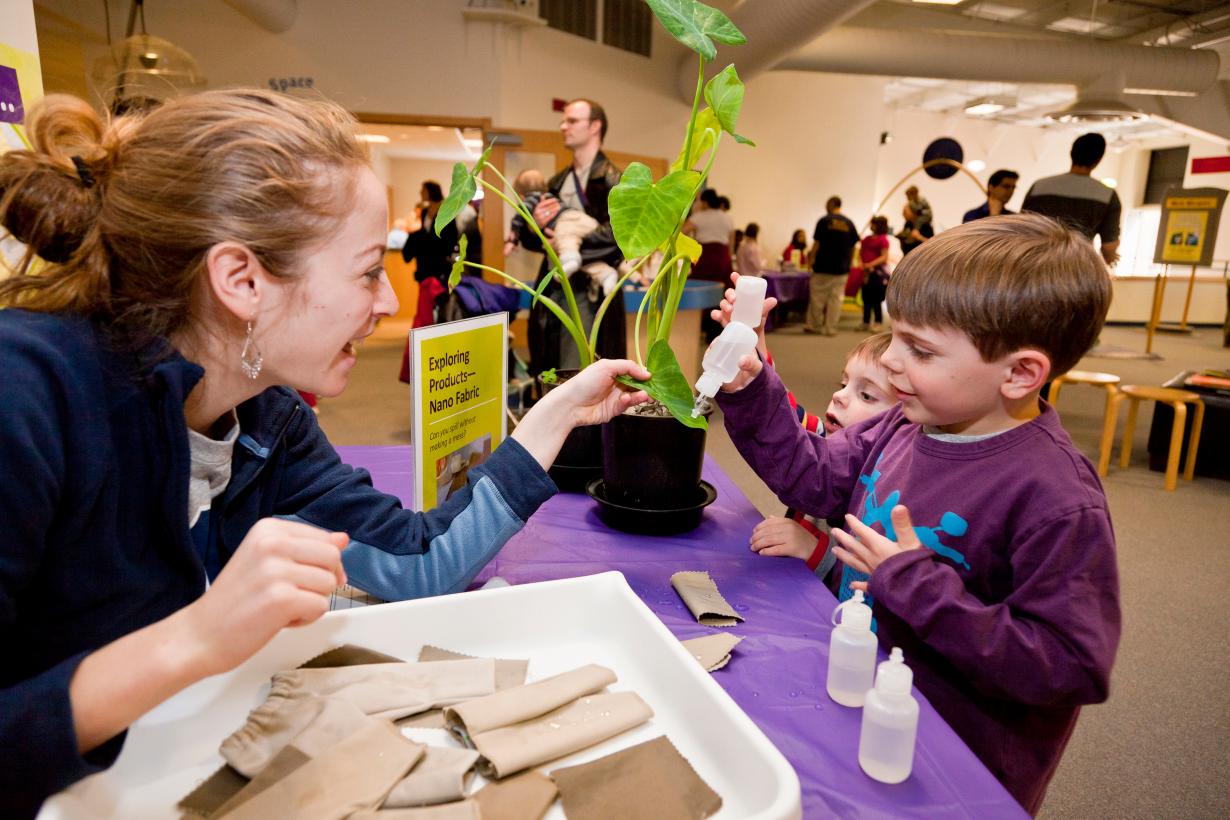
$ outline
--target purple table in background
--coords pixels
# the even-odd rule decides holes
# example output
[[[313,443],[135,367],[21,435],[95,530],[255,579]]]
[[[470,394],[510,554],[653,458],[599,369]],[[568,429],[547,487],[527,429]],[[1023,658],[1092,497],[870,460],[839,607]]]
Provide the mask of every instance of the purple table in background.
[[[776,297],[779,301],[779,306],[771,314],[766,322],[766,331],[772,330],[774,326],[784,320],[788,310],[792,308],[806,307],[809,301],[810,277],[809,272],[790,271],[762,270],[759,274],[767,280],[766,296]]]
[[[1022,818],[1027,815],[918,693],[921,711],[913,775],[904,783],[890,786],[871,780],[858,768],[857,755],[861,710],[841,707],[828,698],[824,686],[831,615],[836,599],[800,560],[756,557],[747,546],[750,531],[762,518],[747,498],[711,459],[706,459],[703,477],[717,488],[717,501],[707,509],[702,524],[691,533],[669,537],[632,536],[609,529],[597,518],[596,503],[584,495],[560,494],[547,501],[480,574],[479,583],[496,574],[515,584],[588,575],[614,569],[622,572],[635,592],[677,637],[685,639],[714,633],[694,622],[668,581],[679,570],[709,570],[725,597],[747,621],[731,630],[742,638],[728,666],[713,676],[796,768],[801,784],[806,817]],[[378,489],[410,500],[413,479],[410,447],[337,447],[344,461],[369,470]]]

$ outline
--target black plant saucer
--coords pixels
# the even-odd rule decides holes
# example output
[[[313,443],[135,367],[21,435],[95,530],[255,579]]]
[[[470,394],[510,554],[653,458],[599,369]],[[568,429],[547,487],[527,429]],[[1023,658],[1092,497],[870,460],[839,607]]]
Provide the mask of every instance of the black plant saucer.
[[[689,531],[699,525],[705,508],[716,499],[717,493],[712,485],[702,480],[697,489],[697,503],[682,508],[661,510],[635,508],[613,502],[606,497],[604,480],[600,477],[587,482],[586,493],[599,504],[599,514],[603,521],[613,528],[632,533],[660,535],[676,534]]]

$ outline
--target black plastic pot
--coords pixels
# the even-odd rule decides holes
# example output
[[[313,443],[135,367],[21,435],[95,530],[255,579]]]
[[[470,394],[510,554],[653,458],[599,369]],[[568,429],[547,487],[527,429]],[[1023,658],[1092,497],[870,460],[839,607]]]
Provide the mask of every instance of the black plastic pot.
[[[599,424],[575,427],[569,434],[548,473],[561,492],[584,493],[589,482],[602,474],[603,455],[602,442],[602,429]],[[543,395],[578,373],[578,369],[557,371],[558,382],[544,383],[539,379],[540,390]]]
[[[706,434],[704,430],[685,426],[671,417],[632,412],[625,412],[602,426],[603,461],[601,482],[591,482],[586,491],[601,504],[601,514],[609,525],[626,531],[660,533],[687,531],[699,523],[703,510],[717,496],[712,487],[700,481]]]

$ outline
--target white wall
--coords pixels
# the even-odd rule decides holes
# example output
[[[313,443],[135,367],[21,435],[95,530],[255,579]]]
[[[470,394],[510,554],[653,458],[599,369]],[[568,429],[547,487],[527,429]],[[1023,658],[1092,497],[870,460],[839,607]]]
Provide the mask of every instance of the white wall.
[[[418,202],[422,183],[428,180],[433,180],[439,183],[444,193],[448,192],[453,161],[391,158],[388,161],[388,175],[384,181],[393,188],[393,201],[391,218],[404,218],[409,216]]]

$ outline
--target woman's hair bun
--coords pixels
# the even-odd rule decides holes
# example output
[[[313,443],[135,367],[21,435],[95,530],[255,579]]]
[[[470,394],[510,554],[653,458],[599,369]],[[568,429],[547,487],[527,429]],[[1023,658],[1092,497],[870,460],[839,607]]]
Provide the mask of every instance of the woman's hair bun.
[[[40,257],[53,263],[64,263],[79,248],[96,221],[101,205],[102,183],[109,165],[110,152],[104,144],[107,130],[99,115],[82,100],[66,95],[50,95],[34,107],[26,125],[33,149],[10,152],[0,157],[0,220],[11,235],[28,246]]]

